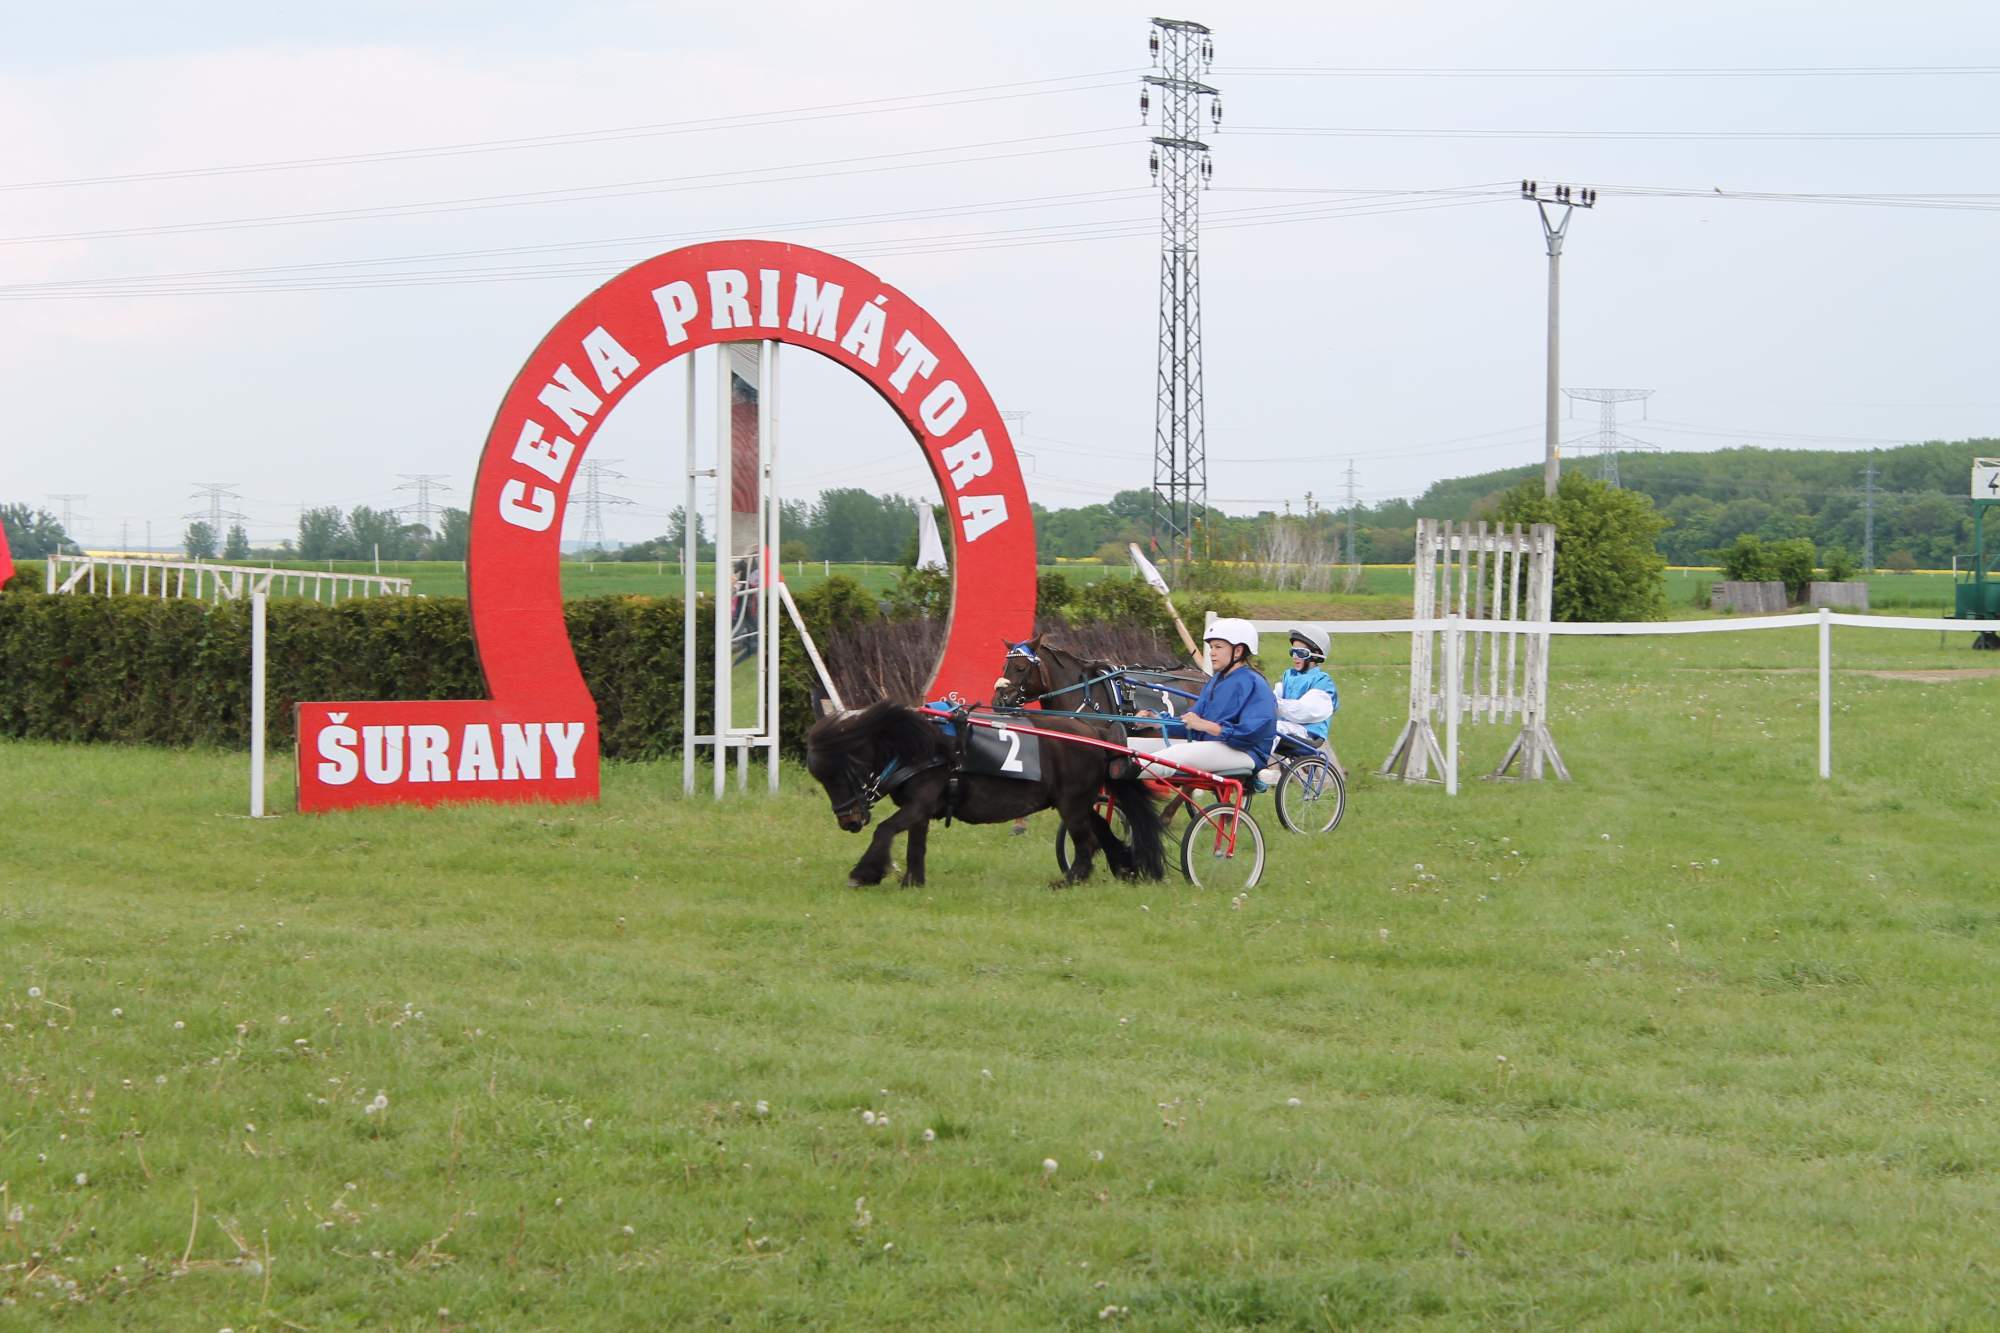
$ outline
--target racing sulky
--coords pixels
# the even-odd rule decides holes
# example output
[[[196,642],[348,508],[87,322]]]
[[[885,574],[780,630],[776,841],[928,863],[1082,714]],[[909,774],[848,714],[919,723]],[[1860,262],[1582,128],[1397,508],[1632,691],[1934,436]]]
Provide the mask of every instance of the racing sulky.
[[[1089,878],[1098,849],[1119,877],[1154,880],[1163,878],[1162,825],[1153,799],[1125,754],[1092,744],[1119,740],[1104,726],[1057,716],[1034,719],[1034,730],[1078,737],[1075,743],[1000,726],[974,726],[964,718],[883,702],[818,722],[807,735],[807,769],[826,791],[841,829],[857,834],[869,825],[873,806],[885,797],[899,807],[879,824],[867,849],[848,874],[850,888],[878,884],[889,871],[891,846],[897,834],[908,833],[904,886],[924,885],[927,838],[931,822],[940,818],[978,824],[1006,822],[1053,807],[1078,852],[1066,878],[1073,884]],[[1132,833],[1130,844],[1120,840],[1096,806],[1105,793]]]

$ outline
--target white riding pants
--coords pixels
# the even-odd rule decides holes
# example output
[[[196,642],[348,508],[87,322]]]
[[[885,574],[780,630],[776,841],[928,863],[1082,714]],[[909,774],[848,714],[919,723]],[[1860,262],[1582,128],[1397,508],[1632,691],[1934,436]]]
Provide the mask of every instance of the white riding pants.
[[[1133,749],[1155,754],[1162,759],[1222,776],[1247,776],[1252,770],[1252,755],[1216,740],[1182,740],[1168,741],[1161,738],[1135,737],[1129,743]],[[1176,770],[1159,765],[1146,764],[1141,775],[1150,778],[1170,778],[1176,775]]]

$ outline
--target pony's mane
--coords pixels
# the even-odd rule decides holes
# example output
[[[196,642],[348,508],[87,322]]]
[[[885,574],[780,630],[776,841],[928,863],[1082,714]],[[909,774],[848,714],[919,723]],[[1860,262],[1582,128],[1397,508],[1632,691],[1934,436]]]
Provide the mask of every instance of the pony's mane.
[[[807,749],[820,754],[847,754],[875,748],[911,764],[932,757],[940,741],[935,725],[924,718],[918,710],[888,701],[880,701],[860,710],[829,717],[814,725],[807,734]]]

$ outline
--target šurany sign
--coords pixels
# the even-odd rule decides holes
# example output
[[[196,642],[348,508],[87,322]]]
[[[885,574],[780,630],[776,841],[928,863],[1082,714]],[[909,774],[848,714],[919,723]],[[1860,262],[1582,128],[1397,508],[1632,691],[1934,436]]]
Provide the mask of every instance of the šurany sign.
[[[297,709],[298,805],[302,811],[445,801],[593,800],[600,790],[598,714],[567,637],[559,578],[561,521],[574,478],[598,426],[631,388],[662,366],[701,347],[732,341],[773,340],[816,351],[866,379],[911,428],[946,499],[955,551],[955,592],[946,643],[928,698],[955,691],[977,698],[997,675],[1005,644],[1030,635],[1035,604],[1035,547],[1027,494],[1009,436],[992,398],[954,340],[913,300],[851,262],[807,248],[763,241],[723,241],[664,253],[627,270],[581,301],[541,342],[507,392],[483,450],[473,491],[468,576],[472,631],[490,698],[469,701],[300,703]]]

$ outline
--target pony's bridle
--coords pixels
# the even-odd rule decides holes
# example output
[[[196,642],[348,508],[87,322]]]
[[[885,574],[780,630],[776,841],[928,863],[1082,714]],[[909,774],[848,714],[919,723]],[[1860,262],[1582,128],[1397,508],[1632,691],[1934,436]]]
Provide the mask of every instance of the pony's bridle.
[[[1026,641],[1008,645],[1007,661],[1019,660],[1027,662],[1034,670],[1038,679],[1013,686],[1019,696],[1017,703],[1022,706],[1045,697],[1053,688],[1046,663]],[[1030,695],[1028,689],[1038,685],[1042,693]]]
[[[837,820],[858,809],[864,816],[896,785],[890,781],[901,766],[900,759],[892,757],[882,769],[863,776],[857,784],[857,791],[855,796],[834,806],[833,812]],[[850,764],[850,774],[861,774],[862,766],[858,761]],[[904,777],[912,776],[907,772]]]

